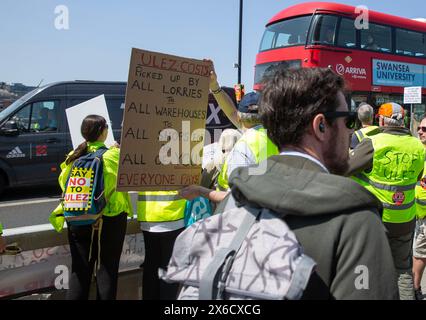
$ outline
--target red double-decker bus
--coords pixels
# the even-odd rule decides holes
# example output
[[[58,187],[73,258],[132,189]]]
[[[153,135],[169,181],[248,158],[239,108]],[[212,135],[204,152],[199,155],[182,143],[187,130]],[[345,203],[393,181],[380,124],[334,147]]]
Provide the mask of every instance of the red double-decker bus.
[[[366,11],[357,12],[355,7],[341,4],[320,2],[309,2],[290,7],[276,14],[267,24],[256,59],[254,89],[261,90],[261,79],[273,66],[280,64],[286,67],[328,67],[344,77],[350,85],[355,106],[361,102],[367,102],[376,107],[385,102],[391,101],[403,104],[404,87],[422,86],[423,105],[416,105],[415,114],[424,113],[426,98],[426,23],[368,10],[368,26],[366,19],[361,19],[360,13],[365,17]]]

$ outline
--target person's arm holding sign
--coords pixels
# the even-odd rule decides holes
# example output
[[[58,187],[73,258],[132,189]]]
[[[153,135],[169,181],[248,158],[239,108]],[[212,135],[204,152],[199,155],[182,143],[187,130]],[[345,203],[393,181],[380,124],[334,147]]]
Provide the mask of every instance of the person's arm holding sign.
[[[187,199],[188,200],[192,200],[196,198],[201,196],[213,202],[218,203],[224,200],[224,199],[228,194],[230,192],[224,191],[218,191],[201,186],[197,185],[192,185],[185,187],[179,191],[179,195],[183,198]]]
[[[214,68],[213,62],[210,60],[205,60],[211,62],[212,64],[210,75],[209,88],[217,102],[219,106],[226,115],[231,122],[239,129],[241,128],[241,124],[239,123],[237,113],[237,109],[232,100],[224,90],[220,86],[217,80],[217,75]]]

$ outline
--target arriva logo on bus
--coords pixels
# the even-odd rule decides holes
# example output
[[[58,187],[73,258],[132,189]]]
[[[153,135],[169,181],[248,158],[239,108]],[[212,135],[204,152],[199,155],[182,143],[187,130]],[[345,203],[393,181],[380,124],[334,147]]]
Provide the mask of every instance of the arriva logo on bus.
[[[344,76],[345,74],[350,75],[355,79],[366,79],[367,75],[366,69],[365,68],[353,67],[346,67],[342,64],[337,64],[335,68],[336,72],[340,75]]]

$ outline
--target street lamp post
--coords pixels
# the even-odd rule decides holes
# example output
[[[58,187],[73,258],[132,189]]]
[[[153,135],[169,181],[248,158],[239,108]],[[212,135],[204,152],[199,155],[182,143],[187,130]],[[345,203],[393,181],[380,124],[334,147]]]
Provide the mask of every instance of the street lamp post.
[[[243,0],[240,0],[239,21],[239,39],[238,58],[238,84],[241,84],[241,66],[242,48],[242,28],[243,10]]]

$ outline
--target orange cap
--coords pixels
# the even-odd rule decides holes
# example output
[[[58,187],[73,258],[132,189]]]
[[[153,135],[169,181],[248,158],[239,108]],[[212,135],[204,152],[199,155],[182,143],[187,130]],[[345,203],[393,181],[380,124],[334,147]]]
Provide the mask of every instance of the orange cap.
[[[382,115],[382,116],[398,120],[404,118],[405,114],[404,108],[398,104],[397,103],[389,102],[391,103],[386,103],[381,105],[378,112],[378,115]]]

